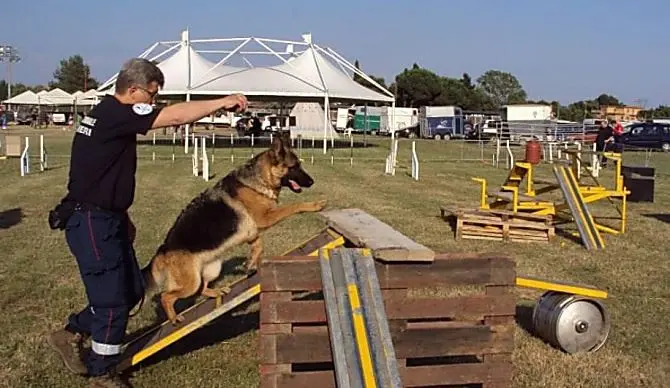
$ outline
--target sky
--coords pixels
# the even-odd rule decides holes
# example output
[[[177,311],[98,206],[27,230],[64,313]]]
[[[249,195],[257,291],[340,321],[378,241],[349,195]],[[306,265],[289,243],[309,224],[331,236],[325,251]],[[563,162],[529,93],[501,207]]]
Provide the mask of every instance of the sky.
[[[93,77],[102,82],[113,75],[125,60],[138,55],[156,41],[179,40],[181,30],[188,29],[192,39],[254,36],[298,41],[303,33],[311,32],[314,43],[332,48],[351,62],[358,59],[365,73],[383,77],[389,84],[398,73],[416,63],[443,76],[460,77],[465,71],[475,79],[490,68],[510,72],[520,80],[530,99],[558,100],[562,103],[596,97],[602,93],[613,94],[626,103],[644,103],[647,107],[670,103],[670,57],[669,40],[670,0],[593,0],[531,1],[371,0],[322,2],[297,0],[237,1],[193,0],[189,1],[117,0],[107,2],[86,0],[1,0],[0,44],[10,44],[19,50],[22,60],[12,67],[12,81],[30,84],[47,83],[63,58],[79,53],[91,67]],[[6,67],[0,67],[0,78],[6,78]]]

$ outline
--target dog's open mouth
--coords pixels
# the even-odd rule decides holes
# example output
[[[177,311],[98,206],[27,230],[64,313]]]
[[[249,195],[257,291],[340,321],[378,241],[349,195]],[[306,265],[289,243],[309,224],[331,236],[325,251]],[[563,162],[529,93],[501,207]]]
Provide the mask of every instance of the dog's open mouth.
[[[301,192],[302,188],[301,187],[298,183],[293,180],[289,179],[288,181],[290,189],[297,193]]]

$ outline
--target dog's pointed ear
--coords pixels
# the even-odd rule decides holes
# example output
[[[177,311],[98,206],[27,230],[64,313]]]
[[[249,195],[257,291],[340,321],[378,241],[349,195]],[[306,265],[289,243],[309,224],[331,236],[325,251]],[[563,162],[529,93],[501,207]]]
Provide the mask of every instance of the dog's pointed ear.
[[[270,149],[272,155],[276,161],[281,161],[286,155],[285,143],[280,133],[279,135],[273,137],[273,140]]]
[[[290,132],[288,131],[283,131],[279,133],[278,137],[281,137],[283,146],[284,148],[289,149],[291,148],[291,143]]]

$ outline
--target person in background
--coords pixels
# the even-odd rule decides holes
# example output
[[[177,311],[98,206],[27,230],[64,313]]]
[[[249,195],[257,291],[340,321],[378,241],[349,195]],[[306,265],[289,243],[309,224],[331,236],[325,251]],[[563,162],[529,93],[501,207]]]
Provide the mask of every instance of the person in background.
[[[0,104],[0,120],[3,131],[7,129],[7,119],[8,121],[7,113],[6,109],[4,105]]]
[[[624,130],[624,128],[621,122],[621,120],[617,119],[615,125],[613,129],[613,134],[616,142],[618,143],[619,141],[620,136],[623,134]]]
[[[600,128],[595,141],[596,145],[596,152],[604,152],[609,151],[608,145],[614,141],[614,131],[607,120],[603,120],[600,124]],[[601,166],[606,167],[607,163],[607,159],[603,155],[601,158]]]

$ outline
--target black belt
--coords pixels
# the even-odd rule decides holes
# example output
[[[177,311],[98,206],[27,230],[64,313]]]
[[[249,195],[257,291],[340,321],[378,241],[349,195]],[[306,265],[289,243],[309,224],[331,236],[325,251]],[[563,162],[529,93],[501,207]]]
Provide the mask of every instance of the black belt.
[[[112,214],[113,215],[125,217],[126,213],[125,211],[115,210],[106,209],[94,204],[83,202],[76,202],[74,208],[75,211],[95,211]]]

